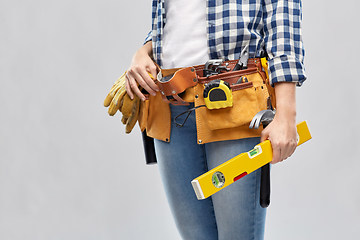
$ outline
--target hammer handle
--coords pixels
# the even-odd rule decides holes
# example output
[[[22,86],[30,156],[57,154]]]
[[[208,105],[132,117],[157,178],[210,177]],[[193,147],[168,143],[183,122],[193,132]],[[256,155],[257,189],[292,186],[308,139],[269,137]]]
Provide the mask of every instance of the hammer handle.
[[[270,205],[270,193],[271,189],[270,184],[270,165],[269,163],[261,167],[261,173],[260,192],[260,203],[261,207],[266,208]],[[263,126],[263,128],[266,128],[269,123],[265,123],[264,121]]]
[[[261,171],[260,194],[260,203],[261,207],[266,208],[270,205],[270,165],[269,163],[261,167]]]
[[[157,162],[157,161],[154,144],[154,139],[148,136],[147,135],[146,131],[145,129],[142,133],[142,137],[143,141],[144,150],[146,162],[146,164],[156,164]]]

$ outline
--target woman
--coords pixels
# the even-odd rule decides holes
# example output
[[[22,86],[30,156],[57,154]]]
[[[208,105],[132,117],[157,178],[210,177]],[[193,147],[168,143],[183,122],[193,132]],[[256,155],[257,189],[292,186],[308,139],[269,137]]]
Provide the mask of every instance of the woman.
[[[258,58],[264,49],[268,55],[268,67],[270,83],[275,88],[276,104],[276,114],[272,122],[259,134],[249,137],[240,135],[223,141],[200,142],[197,130],[197,113],[191,114],[182,128],[178,128],[174,122],[174,118],[195,107],[193,103],[187,106],[175,106],[170,104],[172,124],[170,140],[155,139],[155,147],[160,172],[169,204],[178,229],[183,239],[224,239],[263,239],[266,210],[259,205],[260,170],[255,171],[234,184],[204,200],[197,200],[191,185],[190,181],[242,152],[250,151],[256,144],[267,139],[271,142],[273,150],[273,164],[283,161],[292,155],[296,147],[296,112],[295,89],[306,80],[303,64],[304,51],[302,43],[300,27],[301,19],[301,0],[231,0],[227,1],[209,0],[153,0],[152,24],[153,28],[146,39],[145,43],[134,55],[125,80],[126,90],[131,99],[137,96],[143,101],[147,100],[137,86],[139,85],[154,97],[160,95],[159,87],[149,75],[157,76],[159,70],[154,62],[162,69],[181,68],[203,64],[210,59],[239,60],[241,50],[248,45],[250,58]]]

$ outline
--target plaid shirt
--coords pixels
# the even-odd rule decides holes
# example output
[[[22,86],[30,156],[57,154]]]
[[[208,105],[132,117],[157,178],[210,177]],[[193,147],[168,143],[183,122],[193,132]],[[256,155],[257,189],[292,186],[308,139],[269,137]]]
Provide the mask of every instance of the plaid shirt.
[[[244,46],[249,45],[249,49],[250,57],[259,57],[262,50],[265,49],[269,57],[268,66],[270,80],[272,84],[278,82],[296,82],[298,86],[302,85],[306,78],[304,65],[303,64],[305,52],[303,46],[301,34],[301,21],[302,17],[301,0],[206,0],[207,26],[207,36],[210,59],[218,59],[231,60],[239,58],[241,50]],[[153,48],[153,57],[158,64],[162,67],[162,41],[163,29],[166,23],[166,15],[164,5],[164,0],[153,0],[152,9],[152,30],[148,35],[145,41],[152,40]]]

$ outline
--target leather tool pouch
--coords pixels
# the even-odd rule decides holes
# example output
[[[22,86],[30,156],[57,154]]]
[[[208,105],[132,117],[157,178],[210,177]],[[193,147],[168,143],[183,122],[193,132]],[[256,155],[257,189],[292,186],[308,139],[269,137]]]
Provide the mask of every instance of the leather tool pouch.
[[[269,93],[267,86],[271,86],[268,82],[267,75],[263,69],[260,59],[250,59],[248,63],[248,69],[244,70],[227,72],[208,77],[202,77],[203,66],[196,66],[183,69],[174,69],[170,71],[161,69],[162,76],[173,76],[158,84],[162,92],[154,96],[149,95],[149,99],[141,103],[139,119],[139,124],[142,132],[146,129],[148,136],[168,142],[170,138],[171,117],[169,103],[176,105],[185,105],[190,102],[194,102],[196,109],[196,117],[199,142],[205,143],[208,142],[232,139],[237,139],[240,137],[252,137],[260,133],[246,126],[259,111],[270,108]],[[233,96],[233,107],[209,110],[205,107],[198,107],[206,104],[203,95],[205,84],[215,79],[219,79],[227,82],[230,84]],[[228,61],[228,67],[232,69],[238,60]],[[242,76],[245,81],[241,83],[237,83]]]
[[[229,83],[232,91],[233,99],[233,106],[219,109],[211,109],[203,108],[206,113],[204,121],[211,130],[215,130],[239,127],[250,123],[253,117],[260,111],[268,108],[268,99],[269,95],[266,84],[266,75],[262,73],[257,64],[247,69],[234,72],[228,72],[208,77],[199,77],[198,81],[204,88],[204,84],[216,79],[220,79]],[[204,96],[198,96],[202,98]]]

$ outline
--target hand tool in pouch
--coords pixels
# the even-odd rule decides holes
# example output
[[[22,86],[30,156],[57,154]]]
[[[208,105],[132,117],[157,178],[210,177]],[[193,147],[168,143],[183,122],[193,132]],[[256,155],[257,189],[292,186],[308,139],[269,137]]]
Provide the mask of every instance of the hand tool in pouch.
[[[249,57],[249,45],[246,45],[242,50],[240,54],[240,57],[238,63],[237,63],[232,71],[243,70],[243,69],[247,69],[247,64]]]
[[[228,63],[225,63],[225,65],[222,65],[224,61],[223,59],[212,59],[210,60],[209,60],[205,63],[203,71],[203,76],[206,77],[219,74],[223,71],[230,71],[230,69],[228,67]]]
[[[270,141],[267,140],[257,145],[253,149],[248,152],[243,153],[231,159],[215,168],[196,178],[191,182],[197,197],[199,200],[204,199],[212,195],[259,168],[272,161],[272,149]],[[306,122],[304,121],[298,124],[297,123],[298,146],[312,138]],[[256,122],[252,124],[260,125],[260,122]]]

